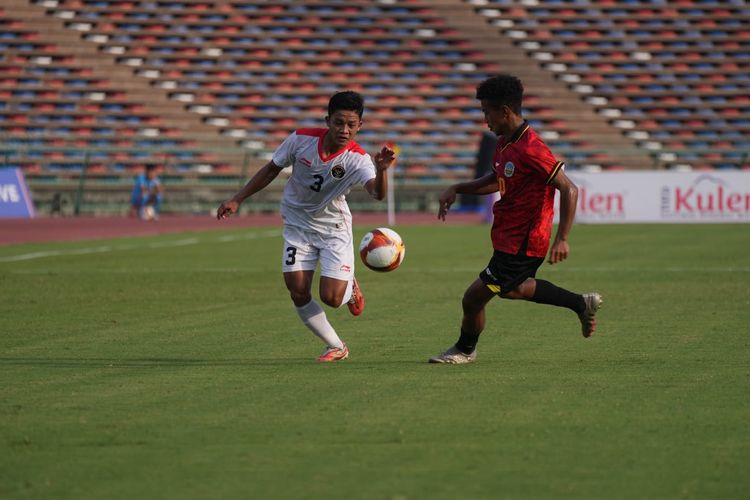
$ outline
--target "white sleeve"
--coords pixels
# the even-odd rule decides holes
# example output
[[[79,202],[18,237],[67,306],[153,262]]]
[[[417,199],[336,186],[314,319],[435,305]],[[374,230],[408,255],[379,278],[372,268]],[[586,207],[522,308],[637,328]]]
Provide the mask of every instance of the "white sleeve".
[[[357,183],[363,185],[371,179],[374,179],[376,176],[376,169],[371,157],[369,154],[365,154],[359,163],[357,170],[358,178]]]
[[[297,134],[294,132],[287,137],[283,142],[275,151],[272,158],[273,163],[280,168],[285,168],[293,164],[295,158],[294,155],[295,154]]]

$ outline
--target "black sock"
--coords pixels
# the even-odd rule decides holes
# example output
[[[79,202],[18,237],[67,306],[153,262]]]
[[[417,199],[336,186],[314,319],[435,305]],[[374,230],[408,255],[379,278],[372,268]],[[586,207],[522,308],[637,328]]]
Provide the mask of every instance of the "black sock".
[[[574,293],[559,287],[547,281],[536,279],[536,289],[533,297],[531,301],[544,304],[548,304],[568,308],[579,314],[585,311],[586,305],[582,295]]]
[[[457,349],[467,355],[473,353],[476,348],[477,343],[479,338],[479,334],[470,334],[463,331],[462,328],[459,339],[455,345]]]

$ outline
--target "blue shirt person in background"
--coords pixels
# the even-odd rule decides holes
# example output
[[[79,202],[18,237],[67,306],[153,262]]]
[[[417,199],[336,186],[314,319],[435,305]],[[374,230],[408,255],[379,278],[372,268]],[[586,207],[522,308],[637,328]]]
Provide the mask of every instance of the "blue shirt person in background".
[[[130,217],[138,217],[144,220],[150,220],[158,218],[161,203],[163,196],[163,187],[158,176],[158,169],[157,165],[150,164],[146,165],[144,173],[140,174],[136,177],[134,186],[131,195],[131,204]]]

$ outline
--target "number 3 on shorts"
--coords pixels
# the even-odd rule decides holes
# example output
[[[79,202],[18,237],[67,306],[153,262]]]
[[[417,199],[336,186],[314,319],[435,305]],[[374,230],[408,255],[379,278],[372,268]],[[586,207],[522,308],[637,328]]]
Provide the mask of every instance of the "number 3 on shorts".
[[[295,263],[296,259],[296,255],[297,249],[294,247],[288,247],[286,250],[288,258],[285,262],[286,265],[292,265]]]

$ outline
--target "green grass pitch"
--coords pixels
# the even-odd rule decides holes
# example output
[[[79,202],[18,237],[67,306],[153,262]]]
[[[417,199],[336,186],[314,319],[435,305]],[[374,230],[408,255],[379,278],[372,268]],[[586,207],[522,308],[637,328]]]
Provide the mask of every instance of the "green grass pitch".
[[[264,228],[101,241],[0,247],[0,499],[259,498],[391,499],[454,498],[744,498],[750,488],[750,236],[747,225],[576,226],[572,232],[570,260],[542,268],[538,276],[575,291],[599,290],[604,297],[597,336],[583,340],[576,316],[567,310],[530,303],[495,300],[490,304],[476,364],[465,366],[428,365],[426,359],[450,346],[457,338],[461,295],[490,257],[488,227],[477,225],[396,226],[407,244],[406,262],[394,273],[379,274],[357,266],[367,303],[362,317],[351,317],[345,308],[326,312],[352,353],[349,361],[323,365],[314,362],[323,346],[299,323],[280,276],[280,229]],[[370,228],[357,226],[356,240]]]

